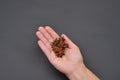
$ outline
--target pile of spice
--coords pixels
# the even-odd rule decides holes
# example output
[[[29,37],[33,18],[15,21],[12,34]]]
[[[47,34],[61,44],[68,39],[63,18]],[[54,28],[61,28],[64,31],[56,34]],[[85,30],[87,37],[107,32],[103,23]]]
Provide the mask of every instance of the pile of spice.
[[[59,36],[61,37],[55,39],[51,44],[52,49],[57,57],[63,57],[61,56],[65,55],[65,49],[68,48],[68,44],[65,43],[65,40],[63,36]]]

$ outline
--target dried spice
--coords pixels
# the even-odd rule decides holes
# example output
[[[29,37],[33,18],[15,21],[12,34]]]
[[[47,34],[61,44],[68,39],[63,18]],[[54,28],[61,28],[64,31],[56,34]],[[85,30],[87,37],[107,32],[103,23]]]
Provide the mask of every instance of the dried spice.
[[[65,55],[65,49],[68,48],[68,44],[65,43],[65,40],[63,36],[59,36],[61,37],[55,39],[51,44],[52,49],[57,57],[63,57],[61,56]]]

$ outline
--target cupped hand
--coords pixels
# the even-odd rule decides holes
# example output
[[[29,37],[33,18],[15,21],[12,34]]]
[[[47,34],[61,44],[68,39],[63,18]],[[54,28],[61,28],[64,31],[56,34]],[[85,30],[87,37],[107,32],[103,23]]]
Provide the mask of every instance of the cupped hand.
[[[53,52],[50,44],[57,38],[60,36],[49,26],[45,26],[45,27],[40,26],[38,29],[38,32],[37,30],[36,34],[39,39],[38,44],[47,57],[51,64],[57,69],[61,72],[67,75],[68,77],[73,71],[74,73],[74,70],[82,66],[83,64],[83,58],[79,49],[65,34],[62,34],[63,37],[64,35],[65,40],[65,44],[66,42],[69,46],[69,48],[66,48],[65,53],[65,55],[61,58],[57,57],[54,52]]]

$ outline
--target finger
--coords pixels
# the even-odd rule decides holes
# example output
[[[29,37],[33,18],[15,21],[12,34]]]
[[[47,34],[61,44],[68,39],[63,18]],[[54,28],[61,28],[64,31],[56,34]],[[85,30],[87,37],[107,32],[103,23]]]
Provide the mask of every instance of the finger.
[[[54,39],[58,38],[59,36],[50,26],[46,26],[45,28],[48,32],[53,38]]]
[[[57,58],[52,50],[52,52],[51,53],[45,44],[43,44],[45,43],[40,40],[38,42],[38,43],[40,47],[47,57],[50,62],[53,63],[55,62],[53,61]]]
[[[69,47],[72,48],[76,46],[65,34],[60,35],[63,36],[65,38],[65,42],[68,43]]]
[[[53,38],[51,36],[46,30],[45,28],[41,27],[39,27],[39,30],[50,43],[53,42]]]
[[[39,39],[38,44],[39,46],[45,54],[47,56],[49,56],[50,52],[46,45],[40,40]]]
[[[46,39],[42,34],[40,31],[37,31],[36,33],[37,37],[43,41],[50,51],[51,51],[51,49],[50,42],[47,40]]]

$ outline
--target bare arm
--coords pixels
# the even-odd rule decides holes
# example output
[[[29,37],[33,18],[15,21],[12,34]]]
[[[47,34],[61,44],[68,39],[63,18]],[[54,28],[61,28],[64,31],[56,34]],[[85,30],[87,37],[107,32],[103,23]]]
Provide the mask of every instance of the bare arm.
[[[58,58],[54,53],[51,48],[50,43],[54,41],[55,39],[59,37],[59,35],[49,26],[45,26],[47,27],[39,27],[37,32],[36,33],[37,37],[41,40],[38,41],[38,44],[47,57],[51,64],[58,70],[63,73],[71,80],[99,80],[99,78],[93,73],[84,65],[83,58],[79,49],[65,34],[62,34],[63,37],[64,35],[65,41],[69,46],[69,47],[70,48],[66,49],[65,54],[62,58]]]

